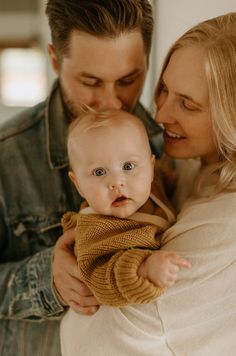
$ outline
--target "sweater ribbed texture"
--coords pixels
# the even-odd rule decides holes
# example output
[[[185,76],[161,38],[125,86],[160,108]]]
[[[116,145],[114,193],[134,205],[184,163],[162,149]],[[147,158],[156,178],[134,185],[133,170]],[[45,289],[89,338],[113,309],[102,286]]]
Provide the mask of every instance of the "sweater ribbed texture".
[[[71,228],[76,228],[75,253],[81,273],[81,279],[92,291],[100,303],[104,305],[117,306],[123,306],[136,303],[141,304],[148,303],[154,300],[163,293],[165,289],[158,287],[148,280],[138,276],[137,272],[141,264],[153,251],[160,249],[160,238],[164,229],[151,223],[95,214],[84,214],[69,212],[62,217],[62,225],[65,231]],[[152,192],[169,206],[168,201],[165,195],[160,172],[160,169],[152,185]],[[142,212],[152,214],[166,218],[165,212],[150,199],[149,199],[139,211]]]

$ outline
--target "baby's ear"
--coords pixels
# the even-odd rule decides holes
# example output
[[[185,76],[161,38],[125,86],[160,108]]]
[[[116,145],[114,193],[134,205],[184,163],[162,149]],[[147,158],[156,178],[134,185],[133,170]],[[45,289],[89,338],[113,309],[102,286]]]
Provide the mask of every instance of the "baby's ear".
[[[151,157],[151,161],[154,167],[155,164],[155,160],[156,158],[154,154],[153,153]]]
[[[156,159],[154,154],[152,154],[151,157],[152,172],[152,182],[154,178],[154,173],[155,163]]]
[[[81,196],[82,198],[83,196],[83,194],[81,190],[76,176],[73,171],[69,171],[68,176],[69,174],[69,177],[75,186],[78,192]]]

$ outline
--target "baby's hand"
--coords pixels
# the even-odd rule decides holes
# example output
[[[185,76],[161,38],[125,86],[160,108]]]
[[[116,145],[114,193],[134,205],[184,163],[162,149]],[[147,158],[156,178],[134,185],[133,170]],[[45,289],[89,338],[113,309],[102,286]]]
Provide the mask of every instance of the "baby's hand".
[[[141,265],[137,273],[144,278],[146,278],[161,288],[168,287],[172,286],[177,280],[179,276],[179,272],[181,267],[187,268],[191,268],[191,263],[185,259],[172,252],[164,251],[156,251],[145,260]]]

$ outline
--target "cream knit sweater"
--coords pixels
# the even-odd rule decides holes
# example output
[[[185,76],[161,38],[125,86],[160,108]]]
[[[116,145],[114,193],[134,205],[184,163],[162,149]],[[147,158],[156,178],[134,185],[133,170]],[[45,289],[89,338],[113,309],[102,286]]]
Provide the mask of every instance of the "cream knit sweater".
[[[219,194],[211,200],[195,198],[189,201],[182,210],[175,224],[164,233],[162,249],[171,250],[187,258],[192,264],[192,269],[183,269],[178,282],[159,298],[150,304],[136,305],[119,308],[103,306],[92,316],[86,316],[75,313],[71,308],[62,321],[61,332],[61,339],[63,356],[127,356],[210,356],[235,355],[236,345],[235,329],[236,325],[236,220],[236,192]]]

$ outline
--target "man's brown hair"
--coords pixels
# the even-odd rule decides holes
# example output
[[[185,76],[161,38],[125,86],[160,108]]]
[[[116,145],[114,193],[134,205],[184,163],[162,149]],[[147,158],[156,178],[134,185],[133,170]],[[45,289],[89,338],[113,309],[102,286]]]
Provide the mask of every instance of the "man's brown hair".
[[[70,38],[72,31],[77,30],[88,33],[97,37],[116,37],[123,33],[127,33],[133,30],[140,30],[143,40],[146,54],[149,55],[151,47],[153,28],[152,6],[148,0],[48,0],[46,11],[48,18],[51,31],[52,41],[59,58],[69,54],[69,48]]]

